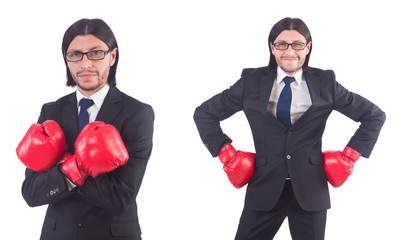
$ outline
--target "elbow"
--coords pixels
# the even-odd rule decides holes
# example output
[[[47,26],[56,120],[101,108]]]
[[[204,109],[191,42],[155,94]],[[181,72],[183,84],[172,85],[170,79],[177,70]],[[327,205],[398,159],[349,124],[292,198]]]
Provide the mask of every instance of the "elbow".
[[[196,123],[196,119],[198,118],[199,112],[199,110],[200,112],[199,107],[197,107],[194,112],[193,117],[193,118]]]
[[[36,204],[36,202],[32,196],[32,194],[30,194],[28,189],[24,188],[24,186],[23,184],[22,190],[22,194],[23,198],[29,207],[35,207],[40,205],[38,204]]]
[[[382,111],[381,117],[382,125],[386,120],[386,116],[385,112]]]

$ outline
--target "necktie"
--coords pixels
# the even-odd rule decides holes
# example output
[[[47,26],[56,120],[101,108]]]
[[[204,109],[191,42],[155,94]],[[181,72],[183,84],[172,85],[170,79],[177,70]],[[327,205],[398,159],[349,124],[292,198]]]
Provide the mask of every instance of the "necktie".
[[[84,98],[82,98],[79,103],[80,107],[80,112],[78,117],[78,121],[79,133],[89,122],[89,115],[87,111],[88,108],[94,104],[93,100]]]
[[[293,78],[295,77],[287,76],[282,80],[286,83],[285,84],[284,88],[283,88],[277,103],[277,117],[289,130],[292,126],[291,121],[291,117],[290,112],[292,97],[292,93],[290,85],[295,79]]]

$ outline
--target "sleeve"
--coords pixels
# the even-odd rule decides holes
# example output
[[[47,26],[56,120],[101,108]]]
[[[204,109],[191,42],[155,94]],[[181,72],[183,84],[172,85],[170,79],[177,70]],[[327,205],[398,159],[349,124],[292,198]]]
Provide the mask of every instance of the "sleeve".
[[[55,166],[46,172],[37,172],[30,169],[26,168],[25,175],[25,179],[22,185],[22,194],[24,199],[28,205],[32,207],[44,205],[53,203],[70,196],[75,193],[70,192],[65,183],[65,177],[60,171],[58,166]],[[45,117],[46,103],[42,108],[38,123],[42,123],[45,121]]]
[[[139,191],[149,158],[152,151],[153,125],[154,121],[154,113],[152,107],[146,106],[142,111],[138,112],[128,119],[120,132],[121,136],[129,154],[129,159],[126,164],[109,173],[103,174],[95,178],[91,177],[87,178],[83,186],[77,188],[77,192],[81,197],[90,203],[94,204],[116,215],[120,215],[127,209],[129,205],[133,204]]]
[[[228,89],[214,96],[195,109],[194,116],[194,120],[198,130],[201,139],[213,157],[217,156],[221,148],[226,144],[233,141],[225,134],[223,132],[220,126],[220,121],[225,120],[237,112],[243,110],[243,105],[245,70],[244,70],[240,79]]]
[[[52,203],[57,202],[63,199],[72,195],[73,193],[69,191],[65,183],[65,178],[59,170],[58,166],[55,166],[46,172],[36,172],[27,168],[25,174],[25,179],[22,186],[22,194],[24,199],[28,205],[32,207],[39,206]]]
[[[347,146],[362,154],[362,156],[368,158],[370,155],[378,138],[381,129],[385,121],[386,117],[385,113],[377,106],[368,100],[357,94],[349,91],[345,88],[335,81],[335,77],[334,72],[331,72],[334,81],[333,85],[334,101],[334,109],[355,121],[360,123],[359,127],[348,143]]]

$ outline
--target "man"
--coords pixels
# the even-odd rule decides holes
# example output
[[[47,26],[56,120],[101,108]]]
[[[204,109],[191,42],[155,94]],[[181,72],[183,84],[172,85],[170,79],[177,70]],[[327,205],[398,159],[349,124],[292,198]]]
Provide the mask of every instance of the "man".
[[[355,162],[360,156],[369,157],[385,119],[385,114],[376,106],[366,99],[349,91],[336,82],[334,72],[308,67],[312,46],[312,39],[306,24],[300,19],[284,18],[274,25],[269,35],[270,61],[268,66],[254,69],[244,69],[240,80],[228,89],[206,101],[195,110],[194,118],[201,138],[213,157],[218,156],[224,165],[224,169],[234,186],[240,187],[249,182],[246,192],[245,205],[243,210],[235,239],[242,240],[259,240],[272,239],[287,216],[292,239],[324,239],[327,209],[331,208],[327,180],[335,187],[341,186],[351,173]],[[360,126],[343,151],[322,153],[322,136],[328,116],[334,109],[355,121],[360,122]],[[254,140],[256,154],[235,151],[231,144],[231,139],[220,129],[220,122],[243,109],[250,125]]]
[[[16,150],[20,158],[27,166],[25,180],[22,187],[23,197],[30,206],[48,205],[40,239],[56,240],[61,239],[141,239],[141,232],[138,220],[136,199],[152,149],[152,142],[154,113],[151,107],[123,93],[117,88],[115,75],[119,58],[119,49],[113,33],[106,23],[99,19],[81,19],[68,28],[63,38],[62,51],[67,69],[67,86],[77,86],[76,92],[63,97],[54,102],[44,104],[38,120],[39,132],[44,132],[45,141],[41,142],[27,140],[39,136],[28,132]],[[42,144],[48,144],[47,151],[40,153],[34,152],[44,146]],[[68,152],[60,155],[66,148]],[[54,157],[47,159],[50,155],[59,157]]]

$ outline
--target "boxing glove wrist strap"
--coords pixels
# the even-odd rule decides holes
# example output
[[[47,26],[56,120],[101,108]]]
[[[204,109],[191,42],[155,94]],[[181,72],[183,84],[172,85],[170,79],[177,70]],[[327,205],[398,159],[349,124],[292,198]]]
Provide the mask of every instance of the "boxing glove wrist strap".
[[[349,147],[347,145],[343,151],[343,154],[348,157],[354,161],[356,161],[360,158],[361,154],[361,153],[358,152],[351,148]]]
[[[236,155],[236,151],[234,147],[230,144],[232,143],[227,143],[220,151],[218,155],[218,157],[223,164],[230,160],[230,159]]]
[[[77,184],[79,184],[76,182],[82,178],[82,176],[76,162],[76,157],[74,154],[73,156],[62,164],[62,169],[65,175],[73,182]]]

